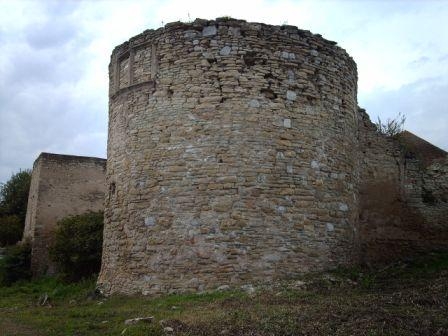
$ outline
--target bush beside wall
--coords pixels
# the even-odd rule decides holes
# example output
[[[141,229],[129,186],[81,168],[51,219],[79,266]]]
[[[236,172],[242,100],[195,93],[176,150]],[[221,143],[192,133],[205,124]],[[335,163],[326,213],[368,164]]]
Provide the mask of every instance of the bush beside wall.
[[[77,281],[91,276],[91,275],[99,272],[101,263],[103,228],[103,212],[90,212],[82,215],[68,217],[59,221],[55,236],[54,244],[50,249],[50,257],[56,264],[58,271],[63,278],[69,281]]]

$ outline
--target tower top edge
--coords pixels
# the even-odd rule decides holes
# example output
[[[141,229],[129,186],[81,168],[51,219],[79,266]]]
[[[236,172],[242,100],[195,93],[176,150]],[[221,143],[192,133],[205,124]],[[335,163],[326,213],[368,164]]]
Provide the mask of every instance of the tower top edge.
[[[320,34],[315,34],[308,30],[300,29],[297,26],[284,24],[280,25],[275,25],[257,22],[248,22],[245,20],[228,17],[220,17],[213,20],[197,18],[190,22],[185,22],[177,21],[168,23],[163,26],[156,29],[148,29],[117,46],[113,49],[112,56],[117,55],[121,55],[127,52],[132,48],[141,46],[147,44],[151,44],[154,39],[166,33],[172,33],[178,31],[196,31],[202,33],[204,37],[208,37],[212,38],[215,35],[219,35],[219,28],[227,26],[244,31],[262,31],[283,34],[286,36],[295,36],[300,39],[315,40],[320,45],[325,45],[326,47],[335,49],[348,55],[350,59],[354,62],[345,49],[337,45],[337,42],[326,39]],[[211,26],[210,31],[216,30],[216,34],[203,34],[206,28]]]

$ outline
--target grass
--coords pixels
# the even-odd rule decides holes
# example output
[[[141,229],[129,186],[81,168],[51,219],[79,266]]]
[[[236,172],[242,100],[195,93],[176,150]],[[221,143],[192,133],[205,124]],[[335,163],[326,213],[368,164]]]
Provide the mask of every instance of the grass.
[[[236,335],[448,335],[448,254],[432,254],[411,262],[399,263],[378,269],[349,268],[305,276],[301,282],[292,281],[259,288],[253,295],[240,291],[229,291],[182,295],[170,295],[158,298],[117,296],[102,298],[95,295],[95,283],[93,279],[74,284],[64,284],[51,278],[30,282],[18,283],[10,287],[0,287],[0,335]],[[154,316],[153,322],[124,325],[127,318]],[[45,293],[49,296],[47,302],[41,306]],[[172,332],[163,329],[167,327],[172,328]]]

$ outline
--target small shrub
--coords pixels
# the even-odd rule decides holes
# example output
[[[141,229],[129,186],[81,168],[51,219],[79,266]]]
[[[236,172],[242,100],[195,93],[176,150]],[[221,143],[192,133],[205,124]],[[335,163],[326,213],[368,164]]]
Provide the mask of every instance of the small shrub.
[[[377,130],[378,133],[383,134],[387,136],[394,136],[400,133],[404,130],[404,124],[406,120],[406,119],[405,115],[402,115],[401,112],[393,119],[388,119],[384,124],[381,120],[379,116],[378,119],[377,123],[375,123]]]
[[[17,215],[8,215],[0,218],[0,246],[13,245],[21,239],[23,231],[23,223]]]
[[[86,214],[65,218],[58,222],[54,243],[50,249],[50,257],[56,264],[58,271],[63,278],[69,281],[78,281],[84,278],[88,278],[94,274],[99,272],[101,264],[103,225],[103,212],[95,213],[91,212]]]
[[[8,286],[20,280],[25,280],[31,278],[30,264],[31,254],[31,248],[29,243],[17,244],[19,245],[10,246],[5,249],[5,253],[2,259],[0,259],[0,284]]]

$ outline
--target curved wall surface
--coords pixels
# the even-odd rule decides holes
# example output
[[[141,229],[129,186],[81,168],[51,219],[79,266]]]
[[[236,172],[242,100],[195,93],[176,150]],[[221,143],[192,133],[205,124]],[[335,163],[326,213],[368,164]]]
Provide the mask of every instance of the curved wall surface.
[[[218,19],[214,21],[197,20],[192,23],[173,23],[159,29],[146,31],[116,48],[111,56],[107,182],[109,190],[106,200],[103,260],[99,283],[105,293],[135,293],[152,294],[181,291],[197,291],[225,285],[239,285],[287,278],[306,271],[332,267],[352,260],[357,210],[357,178],[356,140],[358,125],[356,96],[357,84],[356,64],[345,51],[318,35],[289,26],[273,26],[230,19]]]

